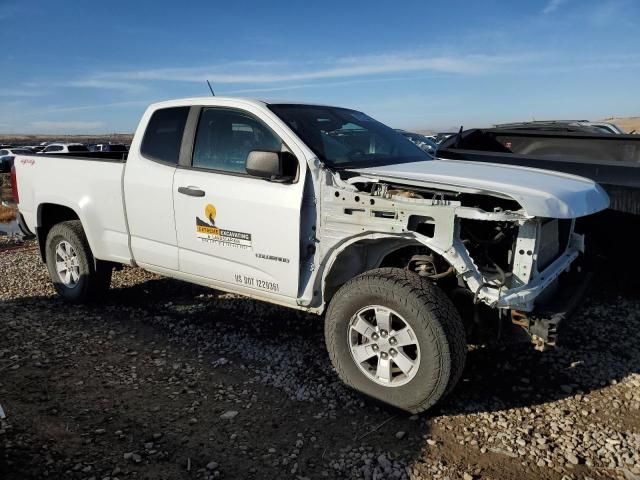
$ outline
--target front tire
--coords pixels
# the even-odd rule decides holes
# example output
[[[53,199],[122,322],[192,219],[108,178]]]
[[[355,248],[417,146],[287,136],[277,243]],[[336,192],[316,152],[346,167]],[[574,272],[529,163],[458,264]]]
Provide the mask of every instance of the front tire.
[[[452,390],[462,374],[467,351],[464,326],[453,304],[436,285],[412,272],[396,268],[382,268],[363,273],[341,287],[330,302],[325,321],[325,336],[330,358],[342,381],[357,390],[380,401],[413,413],[419,413],[432,406]]]
[[[55,289],[60,296],[73,303],[83,303],[95,299],[108,290],[111,281],[112,269],[109,264],[94,259],[80,221],[75,220],[62,222],[52,227],[47,236],[45,245],[46,253],[46,264]]]

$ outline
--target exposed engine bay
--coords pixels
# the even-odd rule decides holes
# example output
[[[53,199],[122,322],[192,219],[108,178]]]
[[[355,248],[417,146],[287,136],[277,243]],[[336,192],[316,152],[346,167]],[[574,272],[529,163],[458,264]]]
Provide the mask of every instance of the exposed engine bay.
[[[339,245],[343,266],[326,278],[325,288],[330,289],[356,270],[388,266],[402,266],[436,282],[457,301],[465,301],[477,316],[478,305],[484,305],[505,318],[518,311],[518,324],[527,329],[529,325],[523,319],[556,290],[559,275],[568,270],[583,248],[583,238],[573,232],[574,220],[530,217],[516,201],[500,196],[426,188],[376,180],[354,175],[335,185],[328,186],[323,197],[323,223],[321,248],[328,255]]]

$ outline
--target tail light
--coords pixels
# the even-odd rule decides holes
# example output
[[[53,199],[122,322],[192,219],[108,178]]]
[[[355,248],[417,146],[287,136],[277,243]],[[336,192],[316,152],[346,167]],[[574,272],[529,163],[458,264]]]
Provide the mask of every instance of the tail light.
[[[12,193],[13,199],[16,204],[19,204],[19,197],[17,180],[16,169],[14,164],[11,169],[11,183]]]

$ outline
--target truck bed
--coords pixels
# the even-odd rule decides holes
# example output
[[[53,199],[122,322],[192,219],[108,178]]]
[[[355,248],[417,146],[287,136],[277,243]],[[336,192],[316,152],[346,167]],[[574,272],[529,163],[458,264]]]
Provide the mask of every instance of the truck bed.
[[[465,131],[444,141],[438,150],[438,157],[453,160],[464,160],[515,165],[560,171],[589,178],[601,184],[610,196],[610,209],[628,213],[640,214],[640,135],[604,135],[581,133],[529,131],[524,130],[497,129],[473,129]]]
[[[123,197],[122,181],[125,165],[122,153],[104,152],[80,152],[76,154],[64,155],[48,155],[40,154],[16,156],[14,164],[18,179],[19,209],[26,225],[31,232],[37,233],[38,218],[49,205],[61,206],[74,212],[84,225],[87,238],[96,258],[130,264],[131,259],[128,243],[128,236]]]

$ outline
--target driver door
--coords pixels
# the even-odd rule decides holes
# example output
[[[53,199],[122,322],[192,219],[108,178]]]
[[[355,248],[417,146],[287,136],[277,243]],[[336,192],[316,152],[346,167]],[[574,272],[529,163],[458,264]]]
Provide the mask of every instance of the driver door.
[[[303,182],[289,183],[276,183],[247,175],[245,168],[246,157],[253,150],[281,151],[283,142],[266,124],[247,111],[223,107],[205,107],[201,111],[194,143],[191,166],[178,168],[175,174],[173,192],[180,271],[200,278],[213,285],[228,286],[233,290],[262,293],[293,298],[297,298],[299,270],[300,214]]]

